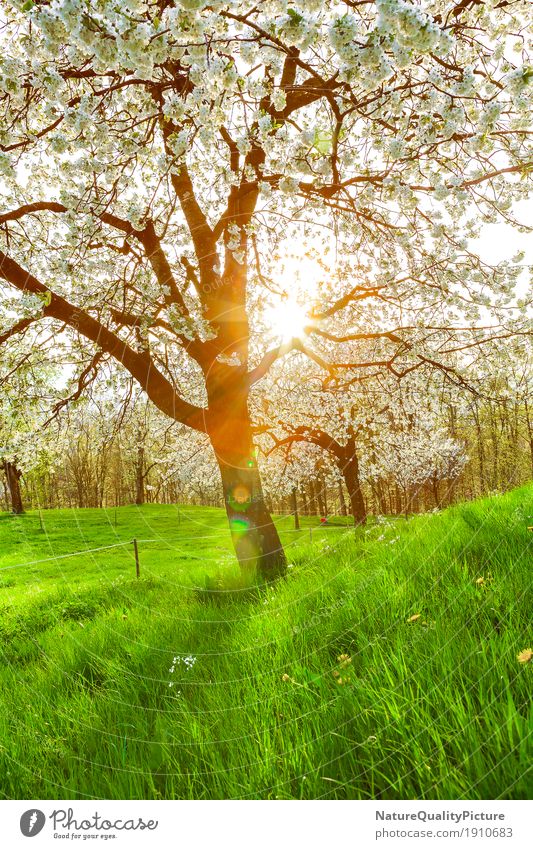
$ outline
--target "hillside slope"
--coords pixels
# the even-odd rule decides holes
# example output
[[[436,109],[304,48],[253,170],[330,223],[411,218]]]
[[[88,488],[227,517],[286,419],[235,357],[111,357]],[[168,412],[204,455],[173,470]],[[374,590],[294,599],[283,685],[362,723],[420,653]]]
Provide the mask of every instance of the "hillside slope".
[[[44,534],[35,515],[0,518],[0,793],[6,798],[519,798],[528,795],[528,723],[531,664],[519,662],[517,655],[532,644],[527,630],[530,610],[533,486],[449,510],[440,514],[379,523],[365,530],[342,529],[285,536],[292,565],[287,579],[270,588],[239,591],[222,511],[187,508],[177,528],[175,508],[149,506],[119,510],[118,525],[98,511],[44,514]],[[144,535],[157,541],[141,545],[142,576],[135,580],[130,546],[40,564],[33,561]]]

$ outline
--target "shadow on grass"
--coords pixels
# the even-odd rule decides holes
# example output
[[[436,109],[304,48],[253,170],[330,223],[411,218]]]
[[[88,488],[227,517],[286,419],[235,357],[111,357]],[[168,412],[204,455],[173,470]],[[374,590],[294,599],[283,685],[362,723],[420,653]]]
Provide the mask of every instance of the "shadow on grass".
[[[255,604],[263,600],[265,591],[269,584],[254,577],[247,577],[238,573],[226,575],[219,573],[214,576],[206,574],[204,587],[197,588],[195,593],[198,601],[203,604],[212,604],[219,607],[226,606],[231,606],[236,603],[243,604]]]

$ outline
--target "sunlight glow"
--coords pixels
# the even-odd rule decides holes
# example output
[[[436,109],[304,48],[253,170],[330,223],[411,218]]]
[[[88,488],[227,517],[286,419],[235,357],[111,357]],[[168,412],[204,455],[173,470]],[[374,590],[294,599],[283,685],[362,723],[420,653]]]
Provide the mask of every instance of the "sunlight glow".
[[[281,300],[276,304],[269,307],[266,312],[265,317],[267,325],[272,331],[275,336],[281,337],[282,341],[288,341],[293,338],[301,338],[305,335],[304,329],[310,322],[306,308],[290,296]]]
[[[323,256],[320,262],[308,251],[292,246],[291,252],[280,258],[280,278],[282,282],[278,296],[271,300],[264,312],[264,318],[267,329],[277,338],[286,343],[295,337],[301,339],[306,336],[305,329],[313,323],[311,316],[315,297],[320,288],[320,282],[328,271]]]

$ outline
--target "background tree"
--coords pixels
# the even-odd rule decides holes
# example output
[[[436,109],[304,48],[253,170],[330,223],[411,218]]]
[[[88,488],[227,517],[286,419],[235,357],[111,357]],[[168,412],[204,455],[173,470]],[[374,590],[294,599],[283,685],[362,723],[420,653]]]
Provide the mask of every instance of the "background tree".
[[[34,339],[21,336],[0,360],[0,467],[4,474],[11,510],[15,514],[24,513],[24,505],[21,484],[22,475],[38,467],[45,452],[44,444],[36,436],[44,419],[51,398],[50,387],[53,374],[53,370],[35,351]]]
[[[260,400],[263,416],[261,430],[268,432],[277,448],[303,442],[316,446],[330,458],[345,484],[355,524],[365,524],[367,514],[363,486],[366,481],[375,492],[380,512],[382,483],[392,476],[397,490],[398,513],[410,508],[409,490],[429,480],[438,499],[439,480],[456,478],[465,462],[463,445],[448,433],[442,401],[444,378],[436,373],[413,372],[400,381],[396,378],[377,376],[343,386],[325,385],[321,374],[314,365],[302,360],[289,373],[273,373]],[[359,342],[359,359],[364,356]]]
[[[292,377],[282,372],[260,385],[252,411],[256,428],[260,430],[266,425],[279,440],[304,426],[320,427],[337,443],[346,439],[345,414],[352,411],[353,426],[361,428],[358,441],[360,484],[366,508],[371,514],[422,511],[518,485],[531,478],[531,445],[526,406],[531,403],[531,371],[527,347],[507,344],[481,359],[479,374],[469,373],[475,392],[462,390],[442,380],[415,381],[415,373],[394,386],[395,380],[379,382],[372,394],[367,383],[323,392],[321,379],[303,361],[291,368]],[[172,422],[133,390],[135,385],[113,370],[103,369],[82,398],[56,409],[59,401],[75,392],[77,380],[67,383],[34,367],[31,379],[20,390],[22,371],[11,370],[7,358],[3,360],[2,401],[4,411],[10,409],[11,432],[7,432],[4,412],[2,434],[5,445],[15,436],[17,454],[23,461],[22,500],[32,508],[100,506],[109,507],[135,503],[139,417],[144,427],[145,499],[150,502],[222,506],[223,498],[217,464],[207,437]],[[264,431],[257,439],[267,507],[277,513],[296,512],[302,515],[345,514],[349,498],[333,455],[307,441],[291,440],[272,453],[272,438]],[[492,478],[497,456],[498,487]]]

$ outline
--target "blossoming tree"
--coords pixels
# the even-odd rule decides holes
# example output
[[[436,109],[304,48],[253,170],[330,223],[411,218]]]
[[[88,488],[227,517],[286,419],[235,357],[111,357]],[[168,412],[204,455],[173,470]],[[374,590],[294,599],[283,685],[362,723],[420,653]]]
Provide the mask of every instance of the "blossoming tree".
[[[401,489],[406,503],[408,489],[428,481],[436,488],[441,478],[452,478],[459,474],[466,460],[463,445],[446,432],[442,398],[444,389],[448,397],[458,399],[470,393],[448,385],[442,375],[429,370],[412,372],[401,380],[391,375],[378,375],[363,382],[355,382],[346,387],[323,386],[323,377],[315,365],[304,360],[294,369],[298,379],[274,367],[265,383],[257,414],[261,423],[262,441],[270,440],[270,453],[275,455],[295,445],[304,444],[315,446],[328,455],[346,487],[355,524],[365,524],[367,513],[362,484],[366,481],[378,489],[382,480],[392,478]]]
[[[512,331],[524,332],[524,318],[511,311],[516,266],[491,267],[469,249],[469,240],[484,222],[500,215],[512,221],[512,201],[525,195],[531,156],[527,124],[532,75],[527,56],[527,2],[378,0],[374,2],[174,0],[1,0],[0,104],[0,168],[2,183],[0,274],[11,300],[9,325],[1,329],[4,344],[34,322],[46,321],[90,341],[95,348],[80,376],[80,388],[104,358],[114,357],[137,381],[154,404],[170,417],[209,436],[216,456],[238,557],[270,578],[284,570],[284,552],[264,502],[253,446],[248,395],[274,362],[295,348],[314,360],[333,381],[349,365],[353,370],[384,369],[400,374],[426,363],[450,371],[449,351],[509,333],[509,316],[517,321]],[[331,256],[330,272],[313,293],[312,330],[269,349],[254,328],[285,240],[321,245]],[[325,358],[320,341],[336,342],[335,323],[341,313],[354,338],[370,336],[383,344],[377,361],[354,363]]]
[[[0,470],[4,473],[11,510],[15,515],[25,512],[20,482],[24,473],[37,468],[48,449],[47,440],[35,438],[45,418],[51,398],[50,388],[53,369],[42,360],[33,349],[34,339],[24,339],[22,334],[0,360]]]

